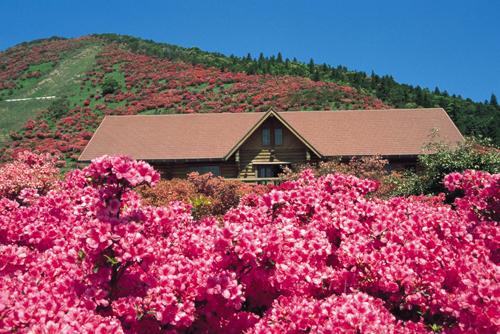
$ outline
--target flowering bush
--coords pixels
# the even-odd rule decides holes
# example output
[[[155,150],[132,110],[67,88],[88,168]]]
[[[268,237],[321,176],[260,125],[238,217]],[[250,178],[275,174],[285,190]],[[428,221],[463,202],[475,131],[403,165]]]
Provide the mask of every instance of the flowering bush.
[[[196,217],[202,217],[207,215],[220,216],[224,215],[228,210],[234,207],[239,203],[241,199],[247,195],[262,195],[270,190],[270,186],[250,184],[234,180],[227,180],[222,177],[214,176],[212,173],[200,174],[196,172],[189,173],[187,179],[183,179],[161,180],[157,186],[153,188],[149,187],[142,187],[138,190],[146,203],[157,206],[166,205],[173,201],[179,201],[191,204]]]
[[[394,185],[387,181],[395,177],[395,173],[390,173],[388,170],[389,161],[380,156],[361,156],[359,157],[352,157],[348,162],[344,162],[340,159],[336,159],[329,161],[321,161],[316,164],[301,164],[293,166],[292,168],[286,167],[283,172],[279,175],[281,179],[285,181],[290,180],[297,180],[303,171],[309,169],[313,171],[315,176],[322,176],[335,173],[339,173],[353,175],[360,178],[366,178],[374,180],[380,183],[374,195],[381,197],[386,197],[390,196],[394,189]]]
[[[56,167],[57,159],[47,154],[37,154],[26,151],[21,151],[14,155],[15,160],[11,162],[7,163],[0,167],[0,198],[3,197],[14,199],[21,195],[21,192],[25,192],[29,191],[39,194],[43,194],[51,188],[55,184],[59,174],[59,169]]]
[[[265,194],[247,197],[225,215],[222,223],[210,217],[194,221],[187,205],[174,201],[164,208],[144,205],[131,187],[158,182],[158,174],[147,164],[120,157],[101,157],[84,169],[71,172],[51,191],[19,202],[3,197],[0,203],[0,332],[38,333],[74,332],[83,333],[326,333],[333,332],[356,333],[496,333],[500,329],[498,263],[493,255],[498,251],[498,222],[492,219],[498,192],[498,175],[476,172],[448,176],[446,182],[452,190],[463,189],[464,197],[458,197],[454,206],[443,204],[443,197],[413,197],[382,200],[365,196],[376,190],[377,182],[339,174],[315,178],[310,171],[304,171],[298,180],[287,182]]]
[[[185,179],[170,179],[172,180],[161,179],[155,187],[150,187],[147,185],[137,188],[138,192],[147,204],[158,206],[165,206],[172,202],[177,201],[189,203],[192,198],[196,197],[196,190],[193,184]]]
[[[295,166],[292,168],[287,167],[281,175],[280,175],[283,180],[295,180],[299,178],[301,174],[301,172],[307,169],[313,169],[315,176],[321,176],[336,173],[348,174],[363,178],[367,178],[375,180],[380,180],[387,175],[387,166],[389,162],[387,159],[384,159],[380,156],[362,156],[360,157],[353,157],[346,163],[344,163],[339,159],[328,161],[320,161],[316,166],[308,164]]]

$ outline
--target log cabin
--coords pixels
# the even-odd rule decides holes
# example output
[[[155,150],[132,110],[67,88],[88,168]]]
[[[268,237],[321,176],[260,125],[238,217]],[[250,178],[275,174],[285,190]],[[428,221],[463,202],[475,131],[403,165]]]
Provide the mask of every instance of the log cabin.
[[[449,145],[455,145],[463,141],[463,137],[446,112],[440,108],[416,109],[352,110],[322,111],[292,111],[278,112],[272,109],[265,113],[231,113],[107,116],[102,121],[79,158],[80,162],[86,163],[102,155],[126,155],[136,159],[145,160],[156,168],[164,178],[185,177],[187,173],[194,171],[201,173],[211,172],[215,175],[251,182],[274,182],[284,167],[296,164],[315,163],[336,158],[347,160],[352,157],[379,155],[389,160],[390,168],[415,167],[418,154],[427,154],[425,145],[431,142],[443,142]]]

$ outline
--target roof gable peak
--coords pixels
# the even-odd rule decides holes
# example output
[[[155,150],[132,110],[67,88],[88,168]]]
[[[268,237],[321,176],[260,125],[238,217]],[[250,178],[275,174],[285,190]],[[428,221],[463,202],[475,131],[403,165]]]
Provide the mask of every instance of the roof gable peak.
[[[320,158],[323,156],[309,143],[292,127],[285,121],[272,106],[259,120],[250,130],[228,153],[224,158],[225,161],[234,154],[255,131],[268,119],[271,117],[275,118],[294,135],[309,149],[316,155]]]

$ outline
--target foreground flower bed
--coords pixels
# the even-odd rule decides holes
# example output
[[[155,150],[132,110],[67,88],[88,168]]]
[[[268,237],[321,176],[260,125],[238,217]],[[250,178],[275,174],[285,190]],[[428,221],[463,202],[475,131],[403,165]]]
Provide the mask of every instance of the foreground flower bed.
[[[102,157],[83,170],[75,170],[44,195],[30,188],[19,191],[17,198],[0,198],[0,332],[43,333],[329,333],[497,333],[500,325],[499,306],[499,175],[472,171],[446,176],[445,185],[458,196],[454,206],[445,205],[440,197],[393,198],[387,201],[364,197],[377,188],[376,182],[338,174],[315,178],[306,170],[297,181],[288,182],[264,195],[248,195],[220,221],[210,217],[194,221],[188,205],[176,201],[165,207],[144,206],[132,188],[142,184],[155,184],[160,176],[148,165],[119,157]]]

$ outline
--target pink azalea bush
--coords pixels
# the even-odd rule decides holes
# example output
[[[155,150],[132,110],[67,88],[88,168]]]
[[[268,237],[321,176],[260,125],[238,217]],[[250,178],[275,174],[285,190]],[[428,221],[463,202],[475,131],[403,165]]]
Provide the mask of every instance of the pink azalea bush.
[[[94,160],[87,168],[69,173],[54,189],[42,195],[26,190],[23,201],[2,197],[0,203],[0,332],[39,333],[426,333],[497,333],[500,328],[499,304],[498,231],[498,175],[469,171],[448,176],[444,182],[450,190],[463,192],[453,205],[443,204],[443,197],[417,197],[382,200],[365,196],[376,190],[377,182],[339,174],[314,177],[311,171],[304,171],[299,179],[285,183],[266,194],[245,197],[238,206],[227,213],[221,222],[210,216],[195,222],[188,205],[173,201],[167,208],[144,205],[132,187],[157,183],[159,176],[148,164],[121,157],[105,157]]]
[[[29,191],[43,194],[55,184],[59,174],[59,170],[56,166],[56,158],[48,154],[37,154],[27,151],[21,151],[14,155],[15,160],[0,166],[0,198],[5,197],[13,199],[21,195],[22,191]]]

